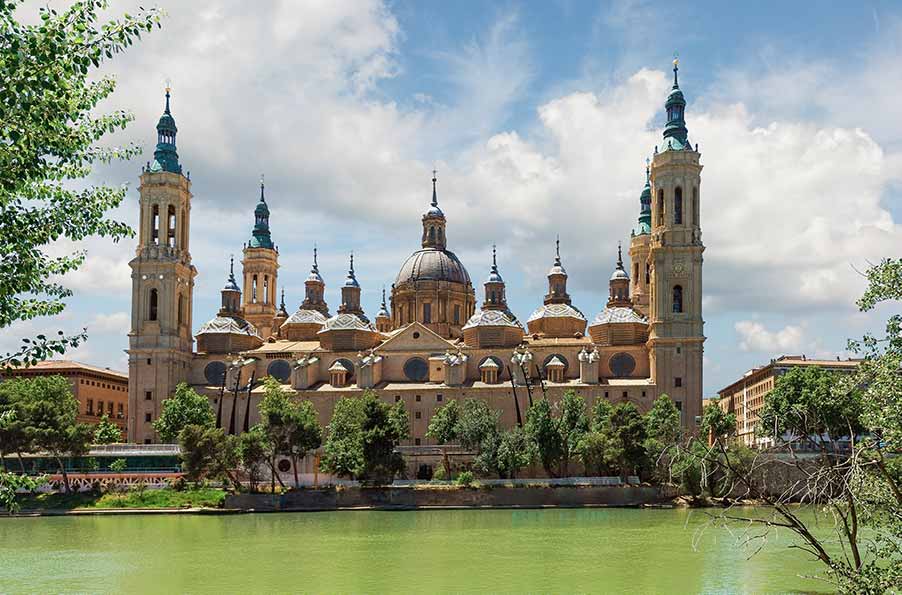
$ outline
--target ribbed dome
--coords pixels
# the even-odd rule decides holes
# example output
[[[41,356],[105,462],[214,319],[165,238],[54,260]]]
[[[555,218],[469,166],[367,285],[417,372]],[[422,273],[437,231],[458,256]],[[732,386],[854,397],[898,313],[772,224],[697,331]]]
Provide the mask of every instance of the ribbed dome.
[[[440,250],[433,248],[424,248],[413,253],[403,264],[396,279],[396,285],[410,282],[427,280],[432,281],[447,281],[469,285],[471,281],[466,269],[454,253],[446,250]]]

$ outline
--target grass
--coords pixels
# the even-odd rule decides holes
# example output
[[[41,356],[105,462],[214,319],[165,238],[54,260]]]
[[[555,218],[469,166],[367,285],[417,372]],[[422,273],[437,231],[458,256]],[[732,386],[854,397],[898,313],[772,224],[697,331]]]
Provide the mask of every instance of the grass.
[[[216,488],[198,488],[181,491],[165,488],[161,489],[131,490],[126,492],[90,493],[53,493],[24,496],[20,499],[21,510],[69,510],[84,509],[190,508],[200,507],[215,508],[222,507],[226,494],[224,490]]]

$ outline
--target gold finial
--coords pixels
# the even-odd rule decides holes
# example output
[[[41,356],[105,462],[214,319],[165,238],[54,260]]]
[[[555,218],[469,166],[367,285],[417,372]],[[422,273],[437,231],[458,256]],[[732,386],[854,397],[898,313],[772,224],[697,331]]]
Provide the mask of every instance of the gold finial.
[[[165,89],[166,93],[170,93],[171,91],[171,79],[167,77],[165,83],[166,81],[166,85]]]
[[[675,68],[678,67],[679,63],[679,57],[677,52],[674,52],[673,59],[673,65]]]

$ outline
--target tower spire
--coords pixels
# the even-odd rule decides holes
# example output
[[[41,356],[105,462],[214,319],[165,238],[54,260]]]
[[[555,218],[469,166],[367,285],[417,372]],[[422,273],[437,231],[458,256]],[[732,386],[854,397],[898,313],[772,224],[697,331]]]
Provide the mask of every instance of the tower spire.
[[[317,245],[318,244],[314,243],[313,256],[313,267],[311,271],[318,274],[319,273],[318,269],[317,252]]]
[[[165,89],[165,107],[156,127],[158,136],[154,156],[154,161],[151,165],[150,172],[156,172],[164,171],[172,173],[181,173],[181,167],[178,160],[176,145],[177,128],[170,109],[171,88],[167,80],[167,85]]]
[[[675,52],[673,62],[673,69],[674,77],[673,88],[675,89],[679,88],[678,81],[678,71],[679,59],[677,54]]]
[[[618,253],[617,268],[621,270],[623,270],[622,249],[622,244],[619,240],[618,243]]]
[[[493,242],[492,251],[492,270],[493,274],[498,272],[497,268],[496,251],[496,246]]]
[[[260,202],[261,202],[265,203],[265,199],[264,190],[265,186],[264,179],[264,174],[261,173],[260,180]]]
[[[433,176],[432,178],[433,190],[431,206],[436,207],[438,206],[436,185],[437,179],[436,174],[437,176],[437,171],[433,168]]]
[[[688,140],[688,133],[685,122],[684,113],[686,102],[678,83],[678,71],[679,59],[675,53],[673,63],[674,83],[665,103],[667,122],[663,135],[664,139],[663,150],[691,150],[691,146]]]
[[[555,259],[555,266],[561,266],[561,260],[559,246],[560,248],[560,242],[559,233],[556,237],[556,243],[555,241],[556,246]]]

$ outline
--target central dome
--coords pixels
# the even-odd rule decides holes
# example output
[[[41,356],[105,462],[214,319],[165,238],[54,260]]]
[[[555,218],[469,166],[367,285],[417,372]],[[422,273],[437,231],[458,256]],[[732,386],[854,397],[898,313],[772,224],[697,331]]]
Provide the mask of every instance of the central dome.
[[[425,248],[415,252],[403,263],[394,284],[399,285],[406,283],[421,281],[445,281],[458,283],[470,286],[471,282],[469,275],[464,266],[453,252],[432,248]]]

